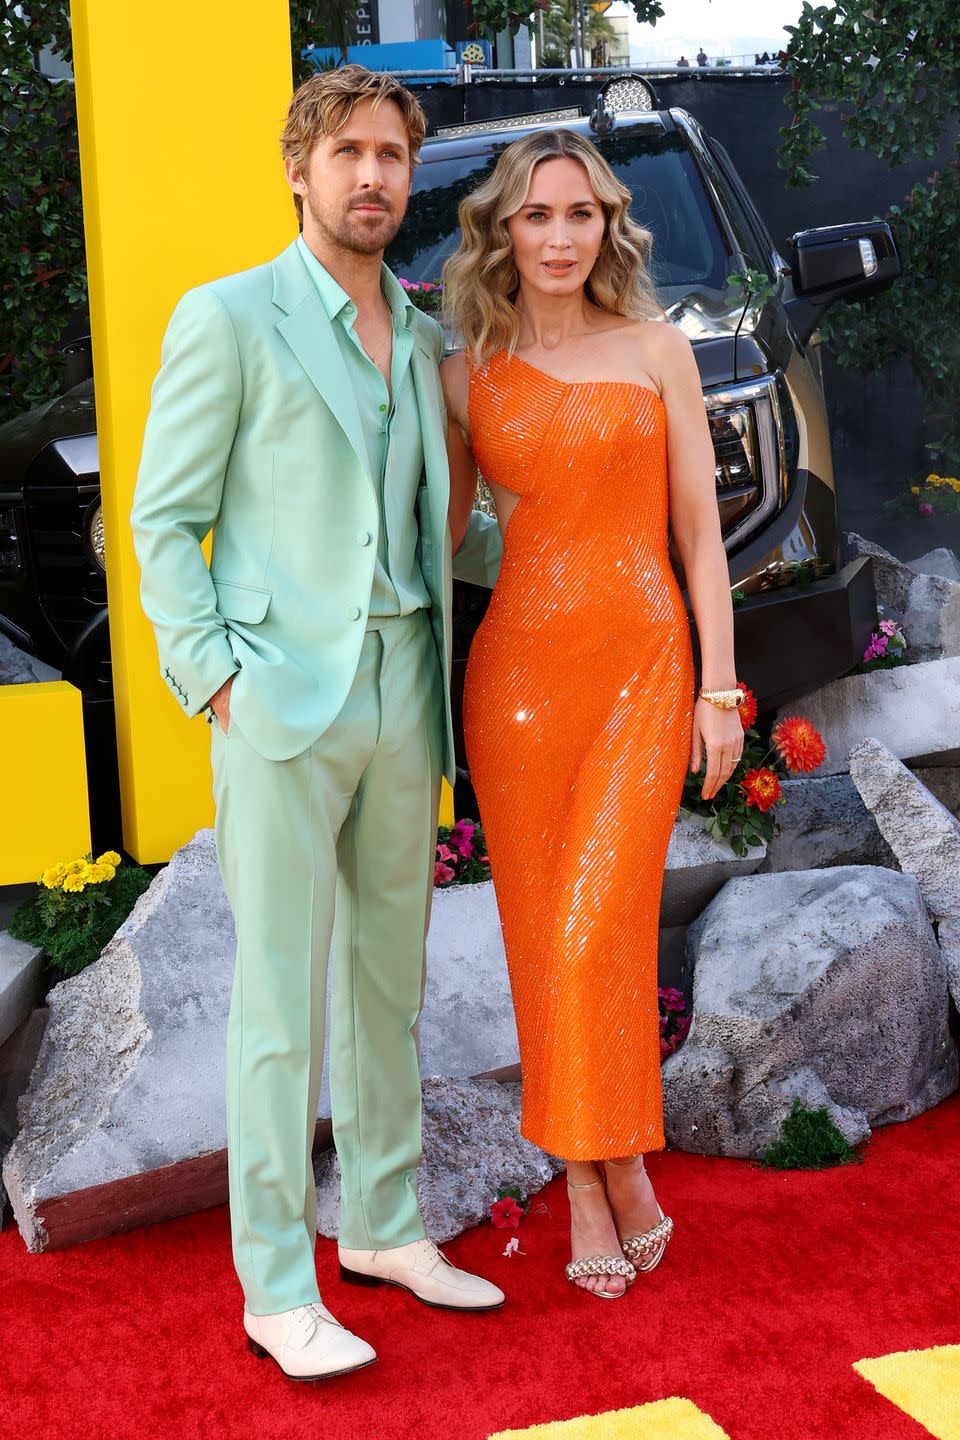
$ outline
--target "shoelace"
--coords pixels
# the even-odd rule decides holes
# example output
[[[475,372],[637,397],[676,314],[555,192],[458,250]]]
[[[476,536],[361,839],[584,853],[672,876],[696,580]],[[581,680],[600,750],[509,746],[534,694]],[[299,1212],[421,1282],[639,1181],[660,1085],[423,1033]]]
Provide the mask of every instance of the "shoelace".
[[[299,1312],[296,1323],[301,1327],[309,1327],[309,1332],[311,1336],[320,1322],[339,1324],[324,1313],[316,1302],[310,1302],[298,1308]]]

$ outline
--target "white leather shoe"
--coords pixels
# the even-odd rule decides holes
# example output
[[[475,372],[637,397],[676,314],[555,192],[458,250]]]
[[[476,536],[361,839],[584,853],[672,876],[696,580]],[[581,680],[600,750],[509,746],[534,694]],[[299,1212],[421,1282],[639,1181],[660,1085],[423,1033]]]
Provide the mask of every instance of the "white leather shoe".
[[[378,1251],[338,1248],[341,1278],[349,1283],[372,1286],[389,1283],[408,1290],[424,1303],[435,1307],[474,1311],[498,1308],[505,1300],[504,1293],[492,1283],[456,1268],[430,1239],[421,1239],[403,1246]]]
[[[343,1327],[321,1302],[313,1302],[280,1313],[259,1316],[244,1310],[243,1320],[249,1350],[260,1358],[272,1357],[286,1376],[297,1380],[314,1380],[343,1375],[371,1364],[378,1358],[370,1345]]]

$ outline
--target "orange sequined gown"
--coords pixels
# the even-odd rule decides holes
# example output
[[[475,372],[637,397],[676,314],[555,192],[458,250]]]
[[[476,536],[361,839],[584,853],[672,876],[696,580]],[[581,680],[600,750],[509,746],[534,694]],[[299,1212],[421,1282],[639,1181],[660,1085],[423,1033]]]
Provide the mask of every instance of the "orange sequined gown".
[[[666,852],[689,758],[694,679],[690,634],[681,592],[668,557],[668,502],[665,411],[655,391],[627,382],[563,382],[502,351],[470,375],[469,408],[474,454],[482,475],[521,496],[508,522],[501,573],[469,653],[463,707],[467,759],[488,847],[515,1006],[523,1077],[521,1133],[543,1149],[566,1159],[601,1159],[664,1148],[657,976],[658,919]]]

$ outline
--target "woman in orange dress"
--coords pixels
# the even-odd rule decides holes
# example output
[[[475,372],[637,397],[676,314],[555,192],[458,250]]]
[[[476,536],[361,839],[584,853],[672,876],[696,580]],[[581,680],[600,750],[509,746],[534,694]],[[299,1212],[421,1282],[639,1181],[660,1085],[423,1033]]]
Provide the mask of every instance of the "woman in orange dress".
[[[703,795],[709,799],[730,776],[743,749],[734,668],[732,604],[716,499],[714,459],[697,367],[687,337],[663,318],[647,275],[652,236],[629,217],[631,196],[590,142],[567,130],[533,132],[505,149],[491,177],[460,205],[461,245],[444,270],[446,311],[466,346],[440,367],[448,413],[453,545],[460,543],[476,494],[478,466],[493,493],[505,541],[501,573],[471,649],[463,694],[466,749],[498,901],[517,1023],[523,1080],[522,1134],[566,1162],[571,1206],[571,1281],[611,1299],[659,1260],[672,1230],[644,1171],[643,1153],[664,1147],[657,983],[658,917],[666,852],[688,762],[695,773],[707,753]],[[689,622],[668,554],[668,521],[683,561],[701,645],[703,685],[715,698],[695,697]]]

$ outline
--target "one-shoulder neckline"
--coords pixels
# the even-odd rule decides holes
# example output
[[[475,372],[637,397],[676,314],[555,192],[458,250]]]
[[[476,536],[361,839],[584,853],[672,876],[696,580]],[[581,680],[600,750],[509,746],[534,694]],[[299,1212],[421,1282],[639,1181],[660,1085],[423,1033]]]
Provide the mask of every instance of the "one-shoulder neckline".
[[[509,359],[518,361],[522,366],[536,374],[564,388],[578,388],[604,386],[611,386],[632,389],[637,389],[653,396],[665,408],[662,396],[653,388],[637,382],[614,380],[595,380],[573,381],[563,380],[533,365],[514,353]],[[506,350],[501,350],[499,354],[506,355]]]

